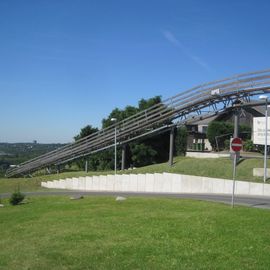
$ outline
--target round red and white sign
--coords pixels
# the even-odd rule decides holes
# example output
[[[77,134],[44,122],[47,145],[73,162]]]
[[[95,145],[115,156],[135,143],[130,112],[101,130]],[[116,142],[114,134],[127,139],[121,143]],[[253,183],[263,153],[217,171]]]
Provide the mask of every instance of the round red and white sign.
[[[233,138],[231,142],[231,149],[235,152],[239,152],[242,148],[242,139],[240,138]]]

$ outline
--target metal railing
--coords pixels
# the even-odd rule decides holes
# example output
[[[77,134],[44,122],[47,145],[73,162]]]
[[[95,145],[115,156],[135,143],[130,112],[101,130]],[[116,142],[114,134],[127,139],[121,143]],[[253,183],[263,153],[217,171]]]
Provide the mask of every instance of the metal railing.
[[[116,125],[118,133],[117,137],[119,144],[136,139],[149,133],[149,128],[155,130],[165,127],[175,119],[179,119],[184,122],[192,116],[192,113],[197,112],[206,107],[212,106],[216,111],[220,110],[217,105],[220,103],[226,106],[233,103],[234,100],[241,98],[247,99],[251,96],[269,92],[270,88],[270,69],[237,75],[229,78],[202,84],[169,98],[143,111],[137,113],[104,129],[98,131],[73,143],[23,163],[17,167],[9,169],[5,174],[9,177],[14,176],[34,171],[52,165],[61,164],[108,148],[114,145],[114,130]]]

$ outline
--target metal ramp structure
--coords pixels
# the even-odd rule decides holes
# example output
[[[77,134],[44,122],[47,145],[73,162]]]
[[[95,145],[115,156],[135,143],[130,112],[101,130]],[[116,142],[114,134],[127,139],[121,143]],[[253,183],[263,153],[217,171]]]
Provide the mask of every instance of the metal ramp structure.
[[[114,145],[115,127],[117,130],[117,145],[122,145],[140,138],[170,129],[172,126],[184,124],[191,121],[195,118],[198,120],[213,114],[221,112],[226,108],[234,106],[240,100],[246,101],[244,103],[249,103],[252,96],[264,94],[270,92],[270,69],[237,75],[232,77],[203,84],[182,92],[159,103],[143,111],[137,113],[127,118],[99,131],[63,147],[33,159],[20,164],[15,168],[8,169],[6,173],[7,177],[21,175],[54,165],[60,165],[79,158],[85,157],[97,152],[110,148]]]

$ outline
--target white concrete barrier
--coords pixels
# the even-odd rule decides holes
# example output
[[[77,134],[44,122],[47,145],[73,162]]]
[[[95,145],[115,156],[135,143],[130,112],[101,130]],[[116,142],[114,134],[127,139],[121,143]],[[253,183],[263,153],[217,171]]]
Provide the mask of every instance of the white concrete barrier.
[[[160,192],[158,191],[162,190],[163,186],[163,175],[159,173],[154,173],[154,184],[153,191],[156,192]]]
[[[92,190],[97,191],[101,190],[100,189],[100,185],[99,176],[93,176],[92,179],[93,179],[92,182]]]
[[[107,175],[106,190],[109,191],[114,191],[115,181],[115,175]]]
[[[146,175],[144,174],[138,174],[137,177],[137,191],[140,192],[145,192],[146,190]]]
[[[138,192],[138,175],[136,174],[130,174],[129,183],[129,191],[136,192]]]
[[[145,188],[145,192],[154,192],[154,183],[155,179],[154,174],[146,174]]]
[[[85,184],[86,182],[85,177],[79,177],[78,180],[78,190],[85,190]]]
[[[182,189],[182,175],[176,174],[172,174],[172,193],[180,193]]]
[[[264,176],[264,168],[253,168],[253,176],[262,177]],[[270,175],[270,169],[267,169],[267,175]]]
[[[93,190],[93,178],[88,176],[86,176],[85,185],[85,190],[89,190],[89,191]]]
[[[196,176],[185,175],[165,173],[155,173],[153,174],[131,174],[98,176],[88,177],[90,176],[75,178],[70,178],[44,182],[40,183],[42,187],[51,188],[57,188],[74,190],[97,191],[143,192],[164,193],[185,193],[232,194],[233,181],[229,180]],[[236,186],[235,193],[239,195],[251,195],[270,196],[270,184],[257,183],[241,181],[236,181]]]
[[[173,175],[168,173],[163,173],[163,188],[164,192],[171,193],[172,191]]]
[[[74,190],[78,190],[79,188],[79,179],[78,178],[74,178],[73,176],[72,181],[72,189]]]
[[[202,158],[226,158],[230,157],[230,153],[225,153],[221,154],[223,153],[206,152],[187,152],[186,155],[187,157]]]
[[[73,182],[72,178],[68,178],[66,181],[65,185],[66,189],[72,190],[73,188]]]
[[[264,193],[263,188],[264,185],[259,183],[250,183],[250,188],[249,186],[250,190],[249,193],[253,195],[261,195],[261,197]]]
[[[129,184],[130,178],[128,174],[123,174],[121,179],[122,183],[122,190],[125,191],[129,191]]]
[[[106,176],[101,175],[100,177],[99,175],[99,184],[100,190],[105,191],[106,191]]]
[[[263,195],[265,196],[269,196],[270,194],[270,184],[264,184],[264,186],[263,191],[264,191]]]
[[[113,190],[116,191],[123,191],[122,182],[122,175],[115,175],[114,178],[114,186]]]

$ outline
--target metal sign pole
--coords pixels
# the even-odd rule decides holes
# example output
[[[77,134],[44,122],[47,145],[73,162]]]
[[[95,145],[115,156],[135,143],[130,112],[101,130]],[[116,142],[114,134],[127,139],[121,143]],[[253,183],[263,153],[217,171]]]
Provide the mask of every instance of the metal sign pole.
[[[234,203],[235,185],[236,171],[237,159],[238,155],[242,148],[242,142],[241,138],[237,138],[232,139],[231,144],[231,148],[234,152],[233,172],[233,186],[232,197],[231,206],[232,208],[234,207]]]
[[[237,152],[234,152],[234,156],[233,169],[233,186],[232,197],[231,206],[233,209],[234,205],[234,201],[235,187],[235,182],[236,170],[237,156]]]

